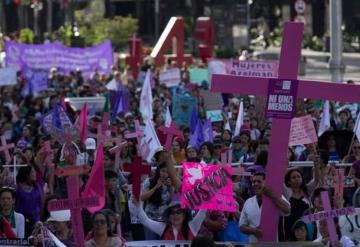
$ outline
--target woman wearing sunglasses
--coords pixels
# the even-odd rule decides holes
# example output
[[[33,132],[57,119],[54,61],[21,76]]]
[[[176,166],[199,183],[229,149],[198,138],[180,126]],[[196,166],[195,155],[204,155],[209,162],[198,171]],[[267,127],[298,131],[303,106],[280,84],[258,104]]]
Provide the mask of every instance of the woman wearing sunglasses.
[[[142,205],[136,201],[138,213],[141,223],[158,235],[159,235],[161,240],[191,240],[197,235],[204,220],[206,216],[206,211],[200,210],[192,220],[191,211],[186,209],[181,208],[179,203],[173,203],[165,210],[164,214],[164,218],[165,222],[158,222],[150,219],[146,214],[143,209]]]
[[[117,237],[113,235],[111,229],[111,224],[108,215],[103,211],[98,211],[93,214],[92,219],[93,233],[92,238],[85,243],[85,247],[116,247],[123,246],[123,243],[120,238]]]

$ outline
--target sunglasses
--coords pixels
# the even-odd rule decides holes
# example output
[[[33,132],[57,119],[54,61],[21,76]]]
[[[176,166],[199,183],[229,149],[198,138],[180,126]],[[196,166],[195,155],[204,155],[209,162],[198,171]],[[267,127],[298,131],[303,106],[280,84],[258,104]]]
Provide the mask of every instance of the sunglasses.
[[[106,224],[106,220],[97,220],[93,222],[93,225],[105,225]]]
[[[185,212],[181,209],[177,209],[179,210],[174,210],[170,212],[170,215],[176,215],[174,214],[179,215],[180,215],[184,213]]]

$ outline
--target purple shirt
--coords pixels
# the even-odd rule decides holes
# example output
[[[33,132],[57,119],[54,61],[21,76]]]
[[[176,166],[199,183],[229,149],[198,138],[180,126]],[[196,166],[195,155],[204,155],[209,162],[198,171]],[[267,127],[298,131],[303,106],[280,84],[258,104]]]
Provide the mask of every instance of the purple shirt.
[[[360,179],[360,160],[358,161],[357,161],[353,163],[352,167],[355,171],[355,177],[359,179]]]
[[[39,184],[36,184],[30,192],[27,192],[22,189],[20,185],[17,185],[16,194],[16,200],[15,211],[22,214],[27,218],[31,220],[32,224],[40,220],[40,215],[42,203],[42,193],[43,193],[42,189]]]

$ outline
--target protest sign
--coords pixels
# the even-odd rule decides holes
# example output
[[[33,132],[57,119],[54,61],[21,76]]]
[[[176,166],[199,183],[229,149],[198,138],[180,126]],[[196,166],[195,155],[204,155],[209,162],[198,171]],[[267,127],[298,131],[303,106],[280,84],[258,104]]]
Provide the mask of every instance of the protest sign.
[[[193,107],[193,106],[197,104],[196,99],[190,96],[181,95],[179,94],[175,94],[173,98],[173,103],[172,107],[173,119],[176,123],[179,126],[183,125],[185,126],[189,126],[190,122],[191,115]]]
[[[204,106],[206,110],[217,110],[221,109],[223,105],[223,101],[220,93],[216,93],[206,90],[200,90],[200,95],[203,99]]]
[[[98,45],[87,48],[69,48],[60,43],[54,43],[37,45],[25,44],[21,44],[10,41],[5,41],[6,65],[20,69],[24,68],[50,70],[52,68],[56,68],[61,72],[68,74],[72,71],[79,69],[82,71],[84,76],[87,77],[96,70],[100,73],[111,73],[111,67],[113,63],[113,59],[112,46],[110,41],[106,41]]]
[[[206,111],[206,118],[209,119],[210,117],[211,122],[214,122],[223,121],[223,117],[222,112],[221,110],[212,110],[210,111]]]
[[[181,75],[180,70],[179,68],[173,68],[165,71],[161,71],[159,75],[159,80],[160,84],[163,84],[167,86],[168,87],[172,87],[176,86],[180,83],[181,79]]]
[[[14,85],[17,83],[17,79],[16,74],[17,72],[16,68],[10,67],[6,68],[1,68],[0,71],[0,86],[10,85]]]
[[[293,115],[295,111],[297,95],[298,81],[296,80],[288,80],[274,79],[270,79],[269,81],[267,97],[267,102],[266,107],[265,116],[269,118],[292,119]]]
[[[208,70],[204,68],[194,68],[189,70],[190,74],[190,82],[194,84],[202,85],[203,82],[206,82],[209,86],[209,83]]]
[[[313,143],[317,142],[317,137],[315,128],[313,122],[311,115],[307,115],[302,117],[292,119],[291,124],[289,140],[289,146],[301,145],[306,144]]]
[[[232,171],[231,166],[221,166],[201,163],[185,162],[183,165],[183,176],[182,185],[181,206],[192,209],[202,209],[226,211],[233,212],[236,210],[235,201],[233,197],[233,187],[231,179]]]
[[[97,110],[96,111],[100,112],[103,110],[106,98],[102,96],[99,96],[95,97],[69,97],[64,99],[66,103],[67,101],[75,111],[80,111],[85,103],[89,106],[90,109],[94,108]]]

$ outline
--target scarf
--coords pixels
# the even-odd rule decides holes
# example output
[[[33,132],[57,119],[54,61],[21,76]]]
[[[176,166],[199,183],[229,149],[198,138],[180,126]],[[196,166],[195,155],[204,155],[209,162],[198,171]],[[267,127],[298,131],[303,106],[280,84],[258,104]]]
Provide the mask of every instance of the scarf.
[[[11,225],[12,228],[16,228],[16,224],[14,210],[12,210],[9,215],[4,215],[4,216],[8,221]]]

